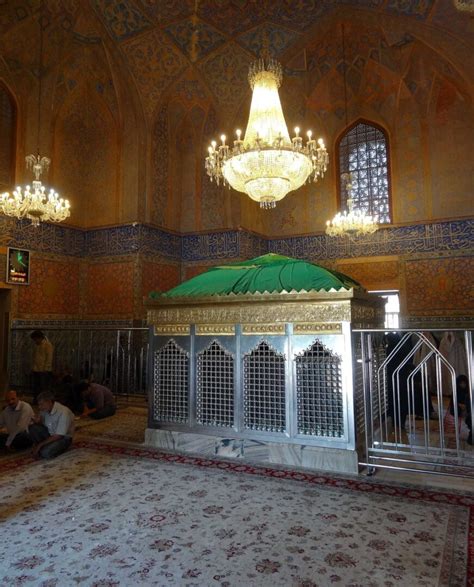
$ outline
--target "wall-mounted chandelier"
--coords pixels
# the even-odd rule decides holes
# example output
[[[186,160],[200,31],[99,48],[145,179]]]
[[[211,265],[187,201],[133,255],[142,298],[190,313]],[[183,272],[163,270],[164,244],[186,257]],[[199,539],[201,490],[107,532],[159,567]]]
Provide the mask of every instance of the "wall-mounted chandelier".
[[[43,5],[42,1],[38,18],[40,33],[40,43],[38,77],[38,107],[37,130],[37,155],[30,154],[25,158],[27,169],[31,169],[35,178],[30,185],[16,187],[12,194],[6,192],[0,195],[0,213],[18,218],[28,218],[34,226],[38,226],[40,221],[61,222],[70,216],[70,205],[68,201],[60,198],[57,192],[53,189],[47,192],[40,179],[43,172],[47,171],[51,162],[49,158],[40,155],[41,109],[43,62],[43,34],[42,25]]]
[[[220,181],[231,186],[236,190],[245,193],[264,208],[271,208],[291,191],[298,189],[308,180],[316,182],[319,176],[323,176],[328,164],[328,154],[322,139],[314,141],[310,130],[307,134],[307,140],[304,144],[299,128],[295,128],[295,137],[290,138],[281,105],[278,90],[282,80],[282,69],[279,62],[265,55],[252,64],[249,71],[248,79],[253,92],[247,128],[242,141],[240,129],[235,132],[237,137],[232,146],[226,144],[226,135],[221,135],[221,146],[214,141],[209,145],[205,166],[207,173],[219,185]]]
[[[360,236],[366,234],[373,234],[378,228],[377,224],[371,216],[365,214],[362,210],[353,210],[352,183],[351,174],[343,174],[342,179],[345,183],[345,189],[348,195],[347,202],[347,210],[336,214],[332,221],[327,221],[326,226],[326,233],[330,236]]]

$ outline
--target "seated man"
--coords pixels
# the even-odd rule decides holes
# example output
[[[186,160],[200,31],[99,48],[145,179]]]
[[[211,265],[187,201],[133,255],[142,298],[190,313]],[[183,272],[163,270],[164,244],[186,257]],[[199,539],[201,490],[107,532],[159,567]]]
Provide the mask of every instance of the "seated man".
[[[71,445],[74,432],[74,414],[66,406],[54,401],[54,395],[50,392],[46,391],[39,394],[38,399],[38,404],[40,411],[40,415],[35,418],[36,423],[29,427],[29,431],[30,437],[33,443],[33,455],[37,458],[53,458],[66,451]]]
[[[86,406],[81,416],[89,416],[94,419],[103,419],[114,415],[116,411],[115,399],[110,389],[106,387],[96,383],[83,382],[77,386],[77,390],[81,393]]]
[[[32,407],[26,402],[20,400],[16,391],[11,390],[6,393],[6,398],[7,406],[0,414],[0,429],[5,429],[5,433],[0,432],[0,446],[6,446],[7,449],[15,449],[20,450],[31,446],[32,442],[28,433],[28,427],[32,421],[34,414]]]

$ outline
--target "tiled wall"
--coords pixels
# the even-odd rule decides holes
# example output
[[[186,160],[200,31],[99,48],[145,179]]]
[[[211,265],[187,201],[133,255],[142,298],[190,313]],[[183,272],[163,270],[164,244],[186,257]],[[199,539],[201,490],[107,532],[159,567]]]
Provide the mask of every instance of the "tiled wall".
[[[333,239],[323,235],[270,239],[241,230],[181,236],[144,225],[130,225],[98,230],[82,231],[61,226],[43,225],[36,229],[24,223],[0,219],[0,233],[3,247],[14,246],[32,249],[30,286],[12,286],[12,315],[17,318],[124,319],[142,319],[145,315],[144,300],[151,291],[164,291],[218,263],[247,258],[271,252],[307,259],[334,268],[355,278],[368,289],[395,289],[401,291],[402,311],[408,322],[420,317],[426,320],[448,317],[456,321],[470,321],[474,315],[474,268],[472,256],[474,237],[474,221],[470,220],[385,228],[371,236],[351,240]],[[0,259],[3,272],[6,263]]]

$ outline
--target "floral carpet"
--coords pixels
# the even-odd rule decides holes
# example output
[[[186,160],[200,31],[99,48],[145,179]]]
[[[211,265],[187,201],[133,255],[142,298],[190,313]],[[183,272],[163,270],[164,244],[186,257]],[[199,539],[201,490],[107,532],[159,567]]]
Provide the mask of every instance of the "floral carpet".
[[[149,449],[112,446],[96,442],[77,442],[74,449],[50,462],[33,462],[28,455],[0,463],[0,515],[3,539],[0,544],[0,585],[36,585],[44,587],[140,585],[219,586],[370,587],[459,586],[472,585],[473,525],[474,497],[373,484],[357,479],[347,479],[162,453]]]
[[[82,419],[76,422],[76,437],[81,438],[101,438],[107,440],[136,443],[143,443],[145,431],[147,424],[147,417],[148,413],[146,407],[127,407],[119,410],[114,416],[98,421],[91,419]]]

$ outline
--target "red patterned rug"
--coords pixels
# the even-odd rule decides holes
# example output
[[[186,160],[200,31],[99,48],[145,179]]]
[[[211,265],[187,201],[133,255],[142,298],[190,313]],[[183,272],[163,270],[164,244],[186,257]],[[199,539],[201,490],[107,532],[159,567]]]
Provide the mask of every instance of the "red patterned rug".
[[[74,449],[51,462],[33,462],[29,456],[0,461],[0,515],[3,539],[0,545],[0,585],[77,586],[159,585],[239,587],[264,586],[325,587],[331,585],[350,587],[473,586],[474,532],[474,496],[390,486],[353,478],[342,478],[164,453],[151,449],[110,446],[99,442],[78,441]]]

